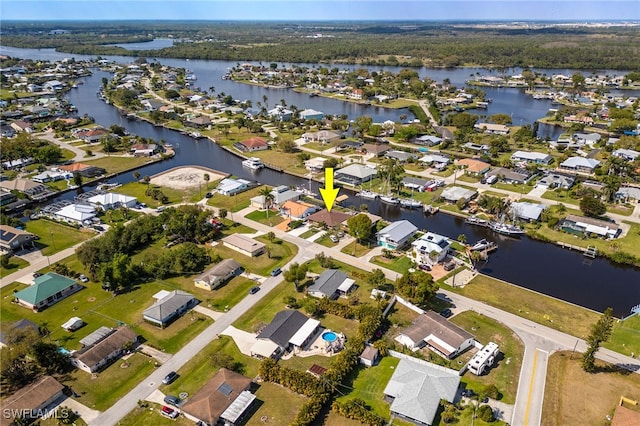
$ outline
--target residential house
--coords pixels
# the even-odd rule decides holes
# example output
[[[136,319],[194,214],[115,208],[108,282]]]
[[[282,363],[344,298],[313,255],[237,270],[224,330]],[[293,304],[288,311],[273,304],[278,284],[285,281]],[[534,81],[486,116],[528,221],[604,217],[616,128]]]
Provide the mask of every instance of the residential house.
[[[523,184],[530,180],[534,176],[527,169],[519,168],[513,170],[501,167],[497,167],[490,170],[485,174],[485,178],[495,176],[501,181],[507,183]]]
[[[59,166],[57,169],[68,172],[73,174],[78,173],[82,176],[88,178],[93,178],[102,175],[106,174],[106,170],[102,168],[91,165],[80,163],[72,163],[74,164]]]
[[[517,151],[512,154],[511,159],[512,162],[522,162],[546,165],[550,164],[553,159],[550,155],[538,152],[524,151]]]
[[[25,246],[34,247],[35,235],[29,232],[23,231],[8,225],[0,225],[0,250],[9,253],[25,249]]]
[[[217,192],[223,195],[230,196],[242,192],[246,190],[251,186],[251,182],[244,179],[226,178],[220,181],[217,188]]]
[[[261,195],[251,198],[251,207],[262,209],[277,207],[281,205],[290,200],[294,201],[299,200],[302,195],[302,192],[294,190],[292,190],[288,187],[284,185],[281,185],[274,188],[271,192],[273,198],[270,202],[269,206],[267,206],[267,201],[265,196]]]
[[[526,202],[512,202],[510,208],[512,215],[522,220],[530,222],[534,222],[539,220],[540,216],[546,207],[544,204],[538,204]]]
[[[613,418],[611,419],[610,426],[635,426],[640,425],[640,412],[637,411],[636,406],[632,409],[627,407],[623,405],[623,399],[621,398],[620,403],[616,407],[613,414]]]
[[[478,123],[473,126],[476,130],[484,133],[500,135],[507,135],[509,132],[509,127],[505,125],[500,124],[488,123]]]
[[[402,178],[402,183],[404,187],[421,192],[425,191],[426,189],[432,182],[428,180],[414,177],[410,176],[406,176]]]
[[[323,171],[325,167],[324,166],[326,159],[322,157],[314,157],[304,162],[305,166],[306,169],[314,173],[317,173]]]
[[[157,153],[161,150],[160,146],[156,144],[135,144],[131,146],[130,151],[135,157],[149,157]]]
[[[0,137],[7,138],[11,138],[15,136],[16,132],[14,128],[9,125],[0,125]]]
[[[75,293],[84,287],[74,280],[53,272],[49,272],[34,279],[34,283],[30,286],[20,291],[14,293],[13,296],[18,304],[25,306],[36,311],[42,310]]]
[[[394,150],[386,152],[385,157],[396,160],[401,163],[404,163],[414,159],[414,160],[418,158],[418,155],[409,152]]]
[[[198,420],[198,424],[213,425],[223,424],[232,426],[242,424],[243,425],[256,397],[249,391],[252,381],[248,378],[225,368],[221,368],[212,378],[180,407],[184,413]]]
[[[588,236],[593,235],[609,239],[617,238],[620,234],[621,230],[619,226],[613,222],[610,222],[593,218],[585,217],[574,215],[569,215],[560,222],[559,227],[565,232],[578,235],[584,235]]]
[[[326,208],[320,211],[308,216],[307,218],[308,222],[326,226],[330,228],[338,228],[342,226],[348,219],[352,217],[351,215],[337,211],[334,209],[329,212]]]
[[[418,160],[418,162],[427,165],[429,165],[439,170],[443,170],[452,160],[448,157],[443,155],[437,154],[426,154]]]
[[[548,173],[536,182],[536,186],[544,186],[550,189],[558,188],[565,189],[570,189],[573,185],[575,181],[575,177],[570,175],[552,172],[548,172]]]
[[[427,311],[416,318],[411,325],[401,331],[395,340],[401,344],[414,351],[426,346],[431,350],[448,359],[452,359],[474,345],[474,336],[435,312],[431,311]]]
[[[229,279],[238,275],[242,272],[243,268],[238,262],[232,259],[225,259],[223,260],[194,279],[195,286],[207,290],[214,290],[219,287]]]
[[[334,299],[340,296],[345,296],[353,288],[355,281],[347,276],[344,272],[334,269],[329,269],[322,272],[316,279],[307,289],[307,294],[312,297]]]
[[[0,188],[3,188],[9,191],[14,191],[22,193],[33,199],[44,197],[52,193],[45,185],[28,180],[30,179],[17,178],[13,180],[0,181]]]
[[[19,133],[20,132],[32,133],[36,130],[32,127],[34,126],[29,122],[22,120],[17,120],[13,122],[10,125],[15,131]]]
[[[64,85],[63,83],[57,80],[52,80],[45,82],[43,85],[43,89],[47,90],[48,91],[59,91],[63,89]]]
[[[418,264],[423,264],[428,266],[432,266],[445,259],[448,253],[450,246],[450,240],[444,236],[430,232],[428,232],[416,240],[412,243],[413,249],[413,256]]]
[[[354,186],[360,185],[371,180],[376,176],[377,172],[375,169],[357,164],[352,164],[335,171],[334,179],[336,182],[340,182]]]
[[[132,208],[138,204],[137,199],[138,198],[122,194],[110,192],[103,193],[94,195],[86,199],[87,202],[96,209],[109,210],[123,207]]]
[[[8,191],[3,188],[0,188],[0,206],[5,206],[14,202],[17,200],[17,196],[14,194]]]
[[[587,145],[592,148],[594,148],[594,145],[601,140],[601,135],[597,133],[576,133],[572,135],[572,137],[576,143],[580,145],[580,146]]]
[[[145,99],[141,101],[142,106],[148,111],[154,111],[158,110],[165,105],[163,102],[153,99]]]
[[[53,219],[73,224],[84,225],[89,223],[98,215],[94,207],[86,204],[74,204],[76,203],[64,206],[56,211],[51,212],[50,215]]]
[[[403,220],[399,221],[393,222],[378,232],[377,235],[378,245],[385,248],[393,250],[399,249],[408,244],[411,239],[416,233],[418,229],[417,227],[407,220]]]
[[[106,130],[99,128],[93,129],[87,129],[79,131],[74,134],[76,138],[80,139],[88,143],[94,143],[98,142],[109,134]]]
[[[600,164],[600,161],[591,158],[575,157],[571,157],[559,164],[559,169],[577,173],[583,173],[592,174],[597,166]]]
[[[31,157],[27,157],[29,158],[21,158],[19,159],[2,162],[2,168],[6,170],[16,170],[32,164],[36,161]]]
[[[211,119],[207,116],[198,116],[196,117],[192,117],[188,119],[187,120],[187,124],[198,128],[205,128],[211,125],[212,124]]]
[[[380,358],[379,350],[371,346],[366,346],[362,353],[360,354],[359,359],[359,363],[364,365],[368,367],[373,367],[379,362]]]
[[[325,130],[319,130],[321,131],[305,133],[302,136],[302,137],[306,143],[315,142],[319,142],[325,144],[332,142],[334,140],[340,139],[341,135],[333,131]]]
[[[320,321],[309,318],[297,310],[285,310],[277,313],[273,319],[256,337],[258,341],[251,349],[252,355],[263,357],[272,357],[277,358],[287,352],[303,349],[311,343],[318,332],[320,327]],[[264,341],[271,342],[271,346],[263,345]]]
[[[476,159],[470,158],[465,158],[456,161],[456,165],[464,168],[466,174],[477,176],[481,176],[488,172],[490,168],[490,164]]]
[[[233,144],[234,148],[235,148],[243,152],[252,152],[257,151],[264,150],[268,149],[268,144],[264,139],[257,137],[253,137]]]
[[[20,340],[23,334],[29,333],[40,334],[40,330],[38,325],[26,319],[22,319],[18,321],[10,324],[4,323],[2,328],[0,331],[0,349],[15,342],[16,340]]]
[[[402,356],[383,392],[386,399],[392,399],[390,407],[391,415],[417,425],[433,425],[442,400],[454,403],[460,381],[460,376],[458,371],[406,356]]]
[[[479,154],[485,154],[489,152],[490,148],[490,146],[486,144],[477,144],[472,142],[468,142],[464,144],[461,147],[469,151],[472,151]]]
[[[280,210],[283,214],[287,216],[293,220],[301,220],[321,209],[316,205],[300,201],[289,200],[280,206]]]
[[[628,149],[617,149],[612,152],[612,155],[615,157],[621,158],[628,161],[634,161],[640,156],[640,152],[634,150]]]
[[[293,115],[293,111],[288,109],[281,105],[279,105],[274,108],[268,111],[268,116],[275,119],[279,121],[290,121]]]
[[[223,245],[250,257],[255,257],[260,255],[264,252],[266,245],[249,237],[242,234],[237,233],[228,236],[222,239]]]
[[[324,113],[311,109],[306,109],[302,111],[301,111],[299,115],[301,119],[306,120],[322,120],[324,117]]]
[[[16,425],[19,417],[23,420],[20,424],[25,424],[30,423],[47,413],[46,409],[65,397],[63,391],[66,388],[51,376],[45,375],[28,385],[20,389],[10,396],[3,400],[2,407],[3,416],[0,416],[0,426]]]
[[[430,135],[422,135],[413,139],[411,142],[415,144],[427,146],[435,146],[441,143],[443,139],[439,137]]]
[[[349,96],[351,99],[358,100],[362,100],[364,95],[364,93],[362,89],[353,89],[350,94]]]
[[[156,302],[151,306],[143,311],[143,318],[148,321],[163,328],[198,304],[198,300],[190,294],[180,290],[175,290],[170,292],[163,290],[154,295]]]
[[[70,173],[51,170],[47,170],[43,172],[36,175],[31,178],[34,182],[42,183],[46,183],[52,181],[56,181],[68,179],[72,179],[73,175]]]
[[[138,340],[137,334],[127,326],[121,326],[102,339],[90,346],[85,347],[81,351],[74,353],[71,359],[71,363],[78,368],[89,373],[94,373],[102,369],[117,359],[121,357],[124,352],[126,347],[135,345]]]
[[[622,202],[629,202],[631,201],[640,202],[640,188],[636,187],[620,187],[618,191],[614,194],[617,201]]]
[[[468,189],[461,187],[455,186],[445,188],[442,192],[441,196],[444,200],[449,202],[456,203],[458,200],[463,199],[467,202],[476,197],[478,193],[477,191]]]
[[[376,144],[366,143],[361,146],[361,151],[367,153],[372,154],[376,157],[379,157],[386,153],[386,152],[390,150],[390,149],[389,145],[385,144]]]

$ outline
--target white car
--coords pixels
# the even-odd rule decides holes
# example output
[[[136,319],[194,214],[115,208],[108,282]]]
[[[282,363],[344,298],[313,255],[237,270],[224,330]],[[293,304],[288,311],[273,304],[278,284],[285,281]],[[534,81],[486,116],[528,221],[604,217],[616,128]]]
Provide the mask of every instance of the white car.
[[[330,237],[329,237],[332,242],[337,243],[339,242],[339,238],[338,237],[334,235],[330,235]]]
[[[89,282],[88,276],[87,278],[84,274],[82,274],[79,276],[79,280],[84,283]]]

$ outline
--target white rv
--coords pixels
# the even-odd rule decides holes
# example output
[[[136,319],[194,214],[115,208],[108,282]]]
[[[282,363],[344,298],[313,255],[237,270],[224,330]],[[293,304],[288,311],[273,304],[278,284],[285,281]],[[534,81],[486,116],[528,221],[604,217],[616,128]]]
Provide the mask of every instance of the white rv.
[[[468,363],[468,367],[469,371],[478,376],[482,375],[484,373],[485,369],[492,366],[499,352],[499,347],[495,342],[490,342],[476,353]]]

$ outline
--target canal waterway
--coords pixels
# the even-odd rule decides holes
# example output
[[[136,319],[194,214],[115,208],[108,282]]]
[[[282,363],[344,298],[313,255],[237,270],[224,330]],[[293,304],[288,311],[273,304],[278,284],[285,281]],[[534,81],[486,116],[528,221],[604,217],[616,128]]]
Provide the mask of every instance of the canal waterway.
[[[406,210],[388,206],[377,201],[360,200],[350,191],[343,189],[350,197],[346,204],[355,208],[364,203],[370,212],[381,216],[390,221],[402,219],[407,219],[421,229],[438,233],[455,239],[460,234],[465,234],[470,242],[485,238],[498,242],[499,248],[480,269],[483,273],[575,304],[599,311],[612,307],[617,317],[627,315],[630,308],[640,302],[640,269],[617,265],[605,259],[588,259],[581,254],[528,238],[514,239],[499,236],[485,229],[466,225],[462,219],[441,213],[433,216],[425,216],[419,211]],[[242,167],[239,158],[206,139],[198,140],[168,129],[153,126],[145,122],[128,119],[120,115],[117,109],[98,100],[95,95],[100,86],[102,77],[110,77],[109,73],[95,70],[93,75],[83,79],[84,84],[68,92],[69,101],[78,108],[79,114],[89,114],[102,126],[123,125],[130,133],[157,140],[162,139],[176,147],[176,157],[138,169],[142,175],[152,175],[174,167],[185,165],[199,165],[223,171],[244,178],[271,185],[308,186],[307,180],[268,169],[253,172]],[[209,88],[202,84],[202,72],[214,74],[226,72],[227,64],[216,61],[189,61],[160,59],[162,63],[191,69],[198,76],[198,85]],[[35,59],[56,60],[71,56],[48,51],[44,53],[40,50],[0,48],[0,54]],[[213,78],[216,83],[216,92],[223,91],[218,88],[221,82],[225,84],[224,91],[238,99],[249,99],[241,94],[248,90],[255,90],[259,101],[266,89],[229,82]],[[125,183],[134,180],[131,172],[114,177],[110,182]],[[324,98],[310,98],[305,107],[323,110],[316,102]],[[356,115],[364,114],[362,109],[350,105]],[[131,63],[131,57],[110,58]],[[73,197],[73,193],[65,193],[57,199]],[[317,192],[318,184],[312,181],[312,188]],[[516,111],[518,107],[517,101],[511,108]],[[274,102],[279,104],[279,99],[276,95]],[[194,67],[194,62],[202,63]]]

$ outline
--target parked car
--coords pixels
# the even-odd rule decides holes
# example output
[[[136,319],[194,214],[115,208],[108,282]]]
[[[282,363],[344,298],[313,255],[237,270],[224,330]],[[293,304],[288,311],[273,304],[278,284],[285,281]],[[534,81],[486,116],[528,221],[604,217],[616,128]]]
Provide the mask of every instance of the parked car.
[[[440,315],[444,317],[444,318],[448,318],[452,316],[453,314],[453,312],[448,307],[440,312]]]
[[[273,277],[277,276],[278,275],[282,272],[281,269],[282,268],[275,268],[271,273],[270,275]]]
[[[429,265],[423,264],[419,264],[418,267],[421,270],[427,271],[431,271],[431,267]]]
[[[330,235],[330,237],[329,237],[332,242],[337,243],[339,242],[339,238],[335,235]]]
[[[166,417],[173,419],[174,419],[180,414],[176,410],[167,406],[163,406],[161,410],[161,414]]]
[[[465,397],[471,398],[471,397],[475,396],[475,392],[473,390],[469,389],[463,389],[461,393],[462,396]]]
[[[252,287],[249,291],[249,294],[253,294],[252,295],[257,293],[260,289],[260,287],[256,286]]]
[[[207,192],[205,196],[206,198],[210,198],[214,195],[210,192]]]
[[[446,271],[450,271],[456,268],[456,263],[452,261],[447,263],[444,266],[444,270]]]
[[[42,276],[43,274],[39,272],[34,272],[33,274],[33,278],[36,278]]]
[[[89,282],[89,280],[84,274],[80,274],[78,278],[80,281],[84,283]]]
[[[171,383],[177,379],[178,378],[178,374],[174,371],[171,371],[170,373],[166,375],[162,381],[163,384],[167,385]]]
[[[166,397],[165,395],[164,402],[167,404],[172,405],[176,407],[178,407],[181,401],[180,398],[177,397],[172,395],[167,395]]]

